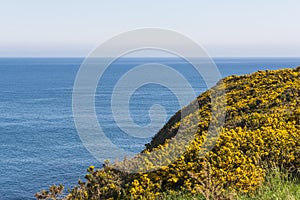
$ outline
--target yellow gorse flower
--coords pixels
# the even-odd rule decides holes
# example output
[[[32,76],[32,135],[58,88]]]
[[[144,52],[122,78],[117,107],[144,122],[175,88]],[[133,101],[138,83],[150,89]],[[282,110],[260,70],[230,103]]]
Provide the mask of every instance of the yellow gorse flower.
[[[87,183],[82,183],[71,191],[70,199],[87,199],[85,195],[94,195],[95,199],[107,198],[128,199],[154,199],[164,191],[188,190],[194,193],[206,191],[211,188],[222,191],[226,189],[248,193],[254,191],[263,183],[266,173],[266,168],[271,165],[281,166],[294,172],[300,169],[300,66],[296,69],[289,69],[269,71],[260,71],[250,75],[232,76],[225,78],[214,87],[202,94],[194,101],[183,109],[189,110],[192,105],[199,102],[199,110],[188,113],[182,120],[180,116],[181,112],[176,113],[147,146],[144,152],[148,157],[138,155],[129,161],[117,163],[125,169],[134,166],[138,162],[141,167],[149,172],[142,174],[128,174],[120,172],[108,167],[95,171],[92,165],[88,170]],[[217,92],[221,84],[225,84],[227,105],[225,125],[219,130],[220,134],[216,141],[214,148],[205,154],[202,145],[206,137],[211,119],[210,93]],[[182,155],[179,155],[176,161],[157,169],[157,165],[162,158],[168,161],[168,155],[172,155],[177,152],[186,152]],[[172,142],[172,138],[177,134],[181,134],[182,140],[193,138],[187,146],[182,141]],[[178,127],[184,127],[184,131],[178,133]],[[197,127],[197,133],[193,133],[191,127]]]

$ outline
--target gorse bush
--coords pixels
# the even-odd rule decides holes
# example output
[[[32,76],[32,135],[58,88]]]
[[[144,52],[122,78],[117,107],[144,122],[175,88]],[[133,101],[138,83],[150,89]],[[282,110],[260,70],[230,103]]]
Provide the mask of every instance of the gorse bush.
[[[299,178],[298,181],[295,177],[291,176],[289,172],[283,169],[281,169],[277,167],[273,167],[269,168],[263,185],[256,190],[254,194],[239,194],[238,199],[243,200],[272,200],[276,199],[291,200],[296,200],[300,199],[300,187]]]
[[[264,181],[266,176],[266,172],[270,166],[279,166],[293,176],[298,176],[300,167],[300,66],[296,69],[289,69],[269,71],[261,71],[248,75],[226,77],[213,88],[202,94],[189,105],[174,115],[169,121],[153,138],[142,153],[128,161],[121,162],[111,166],[107,166],[99,170],[89,169],[85,182],[79,182],[64,199],[149,199],[162,198],[165,192],[173,192],[184,191],[195,195],[199,194],[208,199],[224,199],[233,198],[235,193],[254,194]],[[218,92],[223,86],[226,90],[226,116],[224,126],[218,129],[220,135],[213,140],[214,148],[210,151],[206,151],[203,147],[208,130],[214,119],[211,113],[211,95]],[[137,169],[137,173],[127,173],[125,169],[133,169]],[[173,156],[177,156],[175,161],[166,159]],[[222,104],[225,99],[219,99],[218,103]],[[175,152],[184,152],[178,157]],[[181,137],[174,142],[173,137]],[[192,109],[199,104],[199,109]],[[161,168],[162,160],[166,163]],[[145,173],[138,173],[139,169]]]

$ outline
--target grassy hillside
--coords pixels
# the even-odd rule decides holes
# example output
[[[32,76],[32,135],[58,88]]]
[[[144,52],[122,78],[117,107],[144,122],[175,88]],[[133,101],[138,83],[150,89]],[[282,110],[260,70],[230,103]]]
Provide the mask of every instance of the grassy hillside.
[[[230,76],[222,80],[213,88],[202,94],[189,105],[182,110],[177,112],[169,121],[154,137],[143,152],[131,160],[127,160],[116,165],[108,165],[99,171],[90,166],[85,182],[80,182],[70,193],[66,198],[71,199],[80,198],[84,199],[101,198],[142,199],[167,198],[164,194],[177,194],[182,192],[191,196],[195,195],[200,198],[204,197],[215,199],[232,199],[246,196],[250,197],[258,194],[272,170],[270,169],[280,169],[287,174],[288,179],[293,179],[296,183],[299,177],[300,161],[300,67],[293,69],[287,69],[272,71],[260,71],[250,75],[236,76]],[[220,106],[214,107],[211,102],[211,95],[217,94],[224,86],[226,91],[224,98],[219,98],[215,103],[226,106],[226,114],[224,126],[216,129],[220,135],[214,139],[215,144],[212,150],[206,152],[203,146],[209,127],[218,116],[212,115],[211,109],[221,108]],[[44,191],[37,196],[41,199],[52,194]],[[51,193],[55,196],[62,188],[53,187]],[[130,170],[134,169],[141,172],[133,173],[128,173],[118,169]],[[181,139],[174,141],[177,136]],[[182,152],[179,156],[175,153]]]

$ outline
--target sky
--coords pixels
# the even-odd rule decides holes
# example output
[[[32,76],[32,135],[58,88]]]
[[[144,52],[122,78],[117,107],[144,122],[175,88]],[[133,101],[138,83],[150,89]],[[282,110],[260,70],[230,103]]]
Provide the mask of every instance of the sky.
[[[173,30],[185,35],[204,47],[210,56],[219,57],[300,57],[300,0],[225,0],[190,0],[186,1],[172,0],[109,0],[90,0],[86,1],[78,0],[53,0],[49,1],[31,0],[22,1],[16,0],[2,0],[0,5],[0,57],[85,57],[95,48],[103,42],[118,34],[135,29],[149,27]]]

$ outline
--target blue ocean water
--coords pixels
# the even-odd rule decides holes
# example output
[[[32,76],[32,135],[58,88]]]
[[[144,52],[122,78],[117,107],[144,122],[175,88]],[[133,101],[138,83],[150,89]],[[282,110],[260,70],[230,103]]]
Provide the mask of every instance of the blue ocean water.
[[[75,128],[72,111],[72,91],[77,72],[83,60],[82,58],[0,58],[0,186],[0,199],[34,199],[34,193],[51,185],[62,183],[69,187],[76,184],[79,178],[83,179],[86,168],[91,165],[101,167],[101,163],[94,158],[85,148],[80,139]],[[108,137],[115,145],[132,152],[138,152],[142,149],[144,144],[150,141],[151,136],[141,139],[126,135],[116,126],[110,109],[111,103],[109,96],[113,93],[114,86],[121,76],[136,65],[152,62],[162,63],[176,69],[188,79],[195,91],[199,94],[207,89],[204,82],[200,80],[193,69],[183,60],[175,58],[123,58],[113,63],[100,81],[101,85],[97,90],[95,97],[97,117]],[[146,126],[149,122],[148,110],[154,104],[159,104],[165,107],[168,118],[180,108],[176,97],[168,88],[153,84],[137,89],[130,100],[130,113],[134,121],[141,126]],[[300,65],[300,58],[215,58],[214,60],[223,77],[234,74],[238,75],[251,73],[260,70],[295,67]]]

